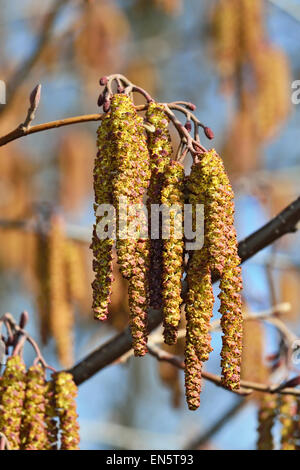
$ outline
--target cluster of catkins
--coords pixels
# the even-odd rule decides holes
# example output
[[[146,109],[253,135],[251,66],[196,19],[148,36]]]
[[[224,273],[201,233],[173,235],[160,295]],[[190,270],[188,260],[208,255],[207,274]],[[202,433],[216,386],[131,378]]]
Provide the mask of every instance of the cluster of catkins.
[[[113,281],[112,268],[113,252],[115,243],[120,271],[129,284],[130,325],[135,356],[143,356],[147,351],[147,312],[150,307],[163,310],[164,342],[171,345],[176,343],[182,308],[185,303],[187,326],[185,353],[186,396],[189,408],[196,409],[199,405],[202,363],[207,360],[211,350],[209,328],[214,300],[212,288],[212,274],[220,277],[221,323],[223,331],[222,364],[222,378],[224,386],[232,390],[239,388],[242,332],[242,321],[240,291],[241,287],[241,271],[234,225],[234,195],[221,159],[214,150],[200,154],[193,164],[190,176],[185,176],[183,164],[172,158],[172,148],[167,119],[163,106],[152,101],[148,105],[145,118],[148,124],[144,127],[142,118],[138,116],[132,101],[126,94],[118,93],[111,98],[110,108],[98,129],[98,149],[94,170],[95,209],[96,219],[91,247],[94,255],[93,309],[96,318],[102,320],[107,318]],[[185,249],[183,231],[183,208],[187,201],[194,209],[197,204],[204,204],[205,218],[205,240],[203,248],[190,252],[187,267],[185,263]],[[144,226],[143,219],[139,218],[138,237],[122,236],[122,225],[124,214],[118,205],[120,198],[127,198],[128,207],[127,222],[132,225],[136,219],[130,207],[146,202],[148,213],[148,233]],[[113,205],[117,214],[116,242],[110,233],[106,238],[97,237],[97,230],[103,221],[111,221],[106,211],[99,212],[102,204]],[[168,232],[161,221],[153,220],[152,204],[163,204],[170,212]],[[186,296],[182,297],[182,280],[185,269],[188,288]],[[152,225],[159,230],[159,236],[153,237]]]
[[[79,446],[79,425],[78,425],[75,399],[77,395],[77,388],[73,381],[71,374],[63,372],[53,374],[51,381],[46,381],[44,368],[39,364],[31,366],[26,372],[26,367],[20,356],[16,355],[8,358],[4,372],[0,380],[0,432],[7,438],[9,450],[77,450]]]
[[[280,450],[300,450],[300,402],[298,397],[291,395],[284,395],[278,396],[275,394],[264,394],[260,400],[258,415],[258,429],[257,450],[273,450],[275,447],[273,432],[273,430],[277,417],[280,424]]]

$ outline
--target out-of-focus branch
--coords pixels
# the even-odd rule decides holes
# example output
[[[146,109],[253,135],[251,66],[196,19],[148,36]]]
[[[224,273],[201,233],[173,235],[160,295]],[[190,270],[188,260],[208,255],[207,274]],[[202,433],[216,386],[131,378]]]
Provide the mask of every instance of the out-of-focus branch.
[[[51,38],[53,27],[62,7],[66,5],[70,0],[56,0],[51,10],[47,14],[41,28],[40,34],[37,40],[36,47],[28,58],[20,65],[11,78],[8,78],[7,83],[8,90],[7,95],[7,104],[0,109],[0,115],[8,110],[9,106],[13,101],[20,87],[24,82],[27,77],[40,58]]]
[[[275,217],[271,221],[239,243],[239,253],[243,262],[285,234],[296,231],[296,226],[300,219],[300,198],[298,198]],[[74,375],[75,382],[79,385],[103,368],[117,361],[120,357],[131,349],[132,345],[132,341],[129,328],[128,328],[91,353],[68,371]],[[149,321],[148,328],[150,332],[156,328],[162,321],[162,315],[160,310],[156,310],[150,309],[148,317]],[[213,280],[217,281],[217,277]]]

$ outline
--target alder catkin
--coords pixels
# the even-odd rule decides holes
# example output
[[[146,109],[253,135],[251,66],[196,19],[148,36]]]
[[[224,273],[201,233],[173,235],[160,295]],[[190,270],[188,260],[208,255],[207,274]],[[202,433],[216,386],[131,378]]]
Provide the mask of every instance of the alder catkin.
[[[132,102],[128,96],[121,94],[115,94],[111,101],[111,113],[113,136],[115,143],[116,172],[113,182],[113,197],[118,217],[119,228],[116,245],[120,271],[129,282],[129,297],[130,323],[134,352],[138,356],[144,355],[147,351],[146,345],[147,341],[147,313],[149,306],[149,274],[150,258],[149,241],[147,237],[145,214],[141,210],[144,196],[149,185],[150,177],[149,154],[147,147],[142,118],[138,116]],[[124,221],[124,217],[119,208],[119,203],[123,200],[128,206],[127,225],[125,235],[120,225]],[[129,223],[134,225],[129,230]],[[133,228],[135,233],[130,232]]]
[[[112,192],[113,188],[112,183],[115,170],[115,163],[113,151],[112,132],[112,128],[110,115],[107,115],[103,120],[97,131],[98,136],[97,141],[98,150],[94,165],[94,187],[95,201],[94,208],[96,219],[94,226],[91,247],[94,256],[93,265],[93,270],[95,274],[95,278],[92,284],[93,294],[93,302],[92,306],[95,318],[101,320],[106,320],[108,313],[108,306],[110,301],[113,278],[112,270],[113,266],[113,249],[114,241],[112,237],[104,238],[98,237],[97,232],[97,226],[101,221],[103,217],[96,213],[101,204],[113,204]],[[110,220],[107,216],[107,221],[109,224]]]
[[[0,428],[8,440],[9,444],[11,450],[19,450],[21,441],[20,436],[21,425],[23,413],[23,405],[25,396],[26,378],[26,368],[20,356],[8,357],[1,382],[1,387],[2,391],[1,395],[0,418]]]
[[[148,227],[150,238],[150,271],[149,276],[150,300],[150,304],[153,308],[158,309],[162,307],[162,297],[161,293],[162,287],[162,249],[161,226],[161,219],[157,220],[159,233],[159,239],[154,239],[151,235],[151,210],[152,204],[161,204],[161,193],[163,182],[165,168],[170,162],[172,150],[170,134],[168,128],[168,120],[166,117],[163,106],[153,102],[149,104],[146,114],[147,121],[155,128],[154,132],[147,132],[148,140],[148,147],[150,159],[151,178],[149,184],[147,204],[148,214]]]
[[[183,255],[184,251],[183,228],[184,183],[184,168],[182,164],[173,160],[166,168],[164,174],[164,182],[161,194],[161,201],[166,207],[170,209],[170,216],[169,220],[170,226],[170,232],[163,241],[163,248],[162,259],[163,263],[162,284],[163,311],[164,339],[167,344],[172,344],[176,343],[177,337],[177,332],[181,313],[180,308],[182,303],[181,292],[181,280],[183,272]]]
[[[80,441],[79,434],[79,425],[77,419],[78,418],[75,399],[77,395],[77,388],[74,382],[71,374],[64,372],[60,372],[54,375],[55,389],[55,403],[57,412],[59,419],[61,446],[60,450],[78,450]]]
[[[21,434],[22,438],[22,449],[27,450],[45,450],[47,439],[45,422],[45,407],[46,401],[45,396],[46,392],[45,373],[43,368],[39,363],[38,365],[34,365],[29,368],[26,375],[26,385],[24,405],[23,411],[24,415],[22,422],[22,430]]]
[[[46,383],[45,398],[45,415],[46,437],[46,450],[57,450],[58,436],[58,428],[56,407],[55,400],[55,384],[52,379]]]

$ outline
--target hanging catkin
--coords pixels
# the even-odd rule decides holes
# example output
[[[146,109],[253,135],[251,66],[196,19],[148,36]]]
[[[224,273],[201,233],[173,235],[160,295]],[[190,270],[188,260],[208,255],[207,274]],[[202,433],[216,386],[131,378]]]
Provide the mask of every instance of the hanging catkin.
[[[45,398],[45,415],[46,437],[46,445],[45,450],[57,450],[58,434],[58,430],[56,410],[55,403],[55,383],[51,380],[46,383]]]
[[[25,396],[26,378],[25,374],[26,372],[25,365],[19,355],[7,359],[6,366],[1,382],[1,395],[0,418],[0,428],[8,440],[11,450],[18,450],[20,447],[20,434],[23,411],[23,404]]]
[[[22,439],[21,447],[25,450],[45,450],[47,439],[46,428],[44,420],[45,420],[46,391],[45,374],[44,370],[41,365],[38,364],[30,367],[27,372],[26,379],[26,386],[24,406],[24,416],[22,422],[22,429],[21,433]]]
[[[113,136],[115,144],[116,174],[113,181],[113,195],[114,203],[118,217],[119,227],[117,239],[117,254],[121,272],[129,281],[129,295],[130,323],[134,352],[138,357],[146,354],[147,332],[147,312],[149,305],[149,281],[148,283],[150,259],[149,241],[145,232],[145,220],[141,216],[137,226],[135,225],[137,212],[143,202],[143,198],[149,185],[150,177],[149,155],[147,147],[142,118],[138,116],[131,100],[126,95],[116,94],[111,101],[111,113]],[[122,202],[122,198],[126,198],[125,202],[128,204],[130,213],[128,214],[126,232],[130,223],[134,223],[137,232],[134,237],[131,233],[123,233],[120,229],[120,221],[124,221],[124,217],[119,210],[119,202]]]
[[[59,417],[60,428],[61,450],[79,450],[79,426],[77,421],[78,415],[77,415],[75,399],[77,395],[77,388],[74,382],[71,374],[64,372],[59,372],[54,376],[55,386],[55,401],[57,413]]]
[[[156,128],[153,132],[148,132],[148,145],[150,160],[151,177],[148,192],[147,206],[148,212],[148,228],[151,237],[151,210],[152,204],[161,204],[161,193],[163,181],[163,175],[166,167],[170,161],[172,151],[170,134],[168,128],[168,121],[165,115],[163,107],[154,102],[149,104],[146,114],[147,121]],[[158,225],[159,233],[159,238],[150,237],[150,254],[151,258],[150,263],[149,283],[150,289],[150,304],[153,308],[158,309],[162,307],[162,298],[161,294],[162,286],[162,251],[161,224],[159,219]]]
[[[258,420],[258,426],[257,430],[258,434],[257,445],[257,450],[273,450],[274,446],[272,431],[276,416],[277,412],[277,399],[276,395],[272,394],[263,393],[259,399]]]
[[[183,229],[184,182],[184,168],[182,164],[176,161],[172,161],[166,168],[164,174],[163,186],[161,194],[161,201],[166,208],[170,208],[170,216],[169,220],[170,226],[170,232],[163,241],[163,248],[162,259],[163,263],[162,284],[163,311],[164,339],[167,344],[172,344],[176,343],[178,326],[180,321],[180,308],[182,303],[181,292],[181,280],[183,272],[183,254],[184,250]]]
[[[97,214],[98,207],[102,204],[113,204],[112,191],[112,182],[114,174],[115,164],[113,156],[112,130],[110,115],[107,115],[99,127],[97,132],[98,136],[97,141],[98,151],[94,165],[94,185],[95,201],[94,208],[96,217],[96,221],[94,225],[92,241],[91,247],[93,251],[94,260],[93,261],[93,269],[95,273],[95,278],[92,284],[93,292],[93,309],[95,317],[100,320],[105,320],[107,317],[111,293],[111,286],[113,279],[112,271],[113,247],[114,242],[113,238],[102,238],[97,236],[97,224],[100,223],[102,217]]]

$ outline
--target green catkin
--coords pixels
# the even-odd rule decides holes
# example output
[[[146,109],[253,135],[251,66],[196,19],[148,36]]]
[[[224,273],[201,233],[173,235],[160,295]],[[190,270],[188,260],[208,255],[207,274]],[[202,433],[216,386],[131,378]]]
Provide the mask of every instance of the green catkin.
[[[163,106],[153,102],[149,104],[146,114],[147,122],[151,124],[155,128],[154,132],[147,132],[150,161],[151,178],[148,190],[147,208],[148,210],[148,226],[150,242],[150,269],[149,278],[150,300],[150,306],[156,309],[162,308],[162,243],[161,232],[158,239],[151,238],[151,210],[152,204],[161,204],[161,193],[165,168],[170,163],[172,151],[171,140],[170,134],[168,128],[168,120],[165,114]],[[161,231],[161,224],[159,221],[159,228]]]
[[[96,215],[98,207],[102,204],[113,204],[112,193],[112,183],[115,167],[113,151],[111,117],[107,115],[99,127],[97,133],[98,136],[97,140],[98,152],[95,160],[94,169],[94,186],[95,200],[94,209],[96,217],[96,222],[94,225],[92,242],[91,246],[94,258],[93,263],[93,269],[95,273],[95,278],[92,284],[93,292],[93,307],[95,318],[101,320],[106,320],[108,313],[108,306],[110,301],[113,278],[112,272],[113,258],[113,248],[114,240],[111,238],[100,239],[97,235],[97,224],[101,221],[101,217]]]
[[[149,242],[146,229],[147,221],[141,212],[137,227],[136,223],[136,212],[141,206],[149,184],[150,178],[149,153],[147,147],[142,118],[138,116],[132,102],[128,96],[121,94],[117,94],[112,97],[111,104],[112,134],[115,144],[116,173],[113,182],[113,197],[118,216],[117,220],[122,222],[122,215],[119,210],[119,203],[121,198],[127,198],[124,202],[128,204],[130,212],[127,216],[127,227],[133,223],[138,232],[134,235],[123,233],[119,228],[116,245],[117,249],[118,261],[122,275],[129,280],[129,294],[130,324],[135,356],[143,356],[147,351],[147,313],[149,306],[149,284],[148,279],[149,275],[150,257]]]
[[[27,372],[26,379],[26,386],[24,406],[24,416],[22,422],[22,430],[21,434],[22,438],[22,449],[27,450],[45,450],[47,439],[45,422],[45,398],[46,392],[45,375],[43,367],[39,364],[30,367]]]
[[[276,395],[272,394],[263,393],[259,400],[258,419],[258,426],[257,430],[258,434],[257,445],[257,450],[274,450],[274,445],[272,430],[274,425],[277,412],[277,399]]]
[[[79,434],[79,425],[77,421],[78,416],[76,409],[76,403],[75,399],[77,395],[77,388],[74,382],[71,374],[64,372],[60,372],[54,375],[55,389],[55,399],[56,411],[59,419],[61,446],[61,450],[78,450],[80,441]]]
[[[296,398],[292,395],[283,395],[280,397],[279,408],[279,419],[281,423],[281,450],[295,450],[296,448],[295,438],[296,432],[296,422],[295,418],[297,409],[297,403]]]
[[[6,366],[1,382],[2,393],[1,396],[0,419],[0,429],[5,435],[9,443],[11,450],[20,450],[20,434],[23,411],[23,404],[25,396],[26,378],[26,368],[20,356],[14,356],[7,359]]]
[[[177,339],[177,333],[181,312],[180,308],[182,303],[181,292],[181,280],[183,272],[183,256],[184,250],[183,227],[184,185],[184,168],[182,164],[173,160],[165,170],[164,177],[164,182],[161,194],[161,203],[170,208],[170,236],[163,240],[163,248],[162,259],[163,263],[162,282],[163,313],[164,335],[165,343],[171,345],[176,343]],[[178,208],[179,214],[175,213]]]

